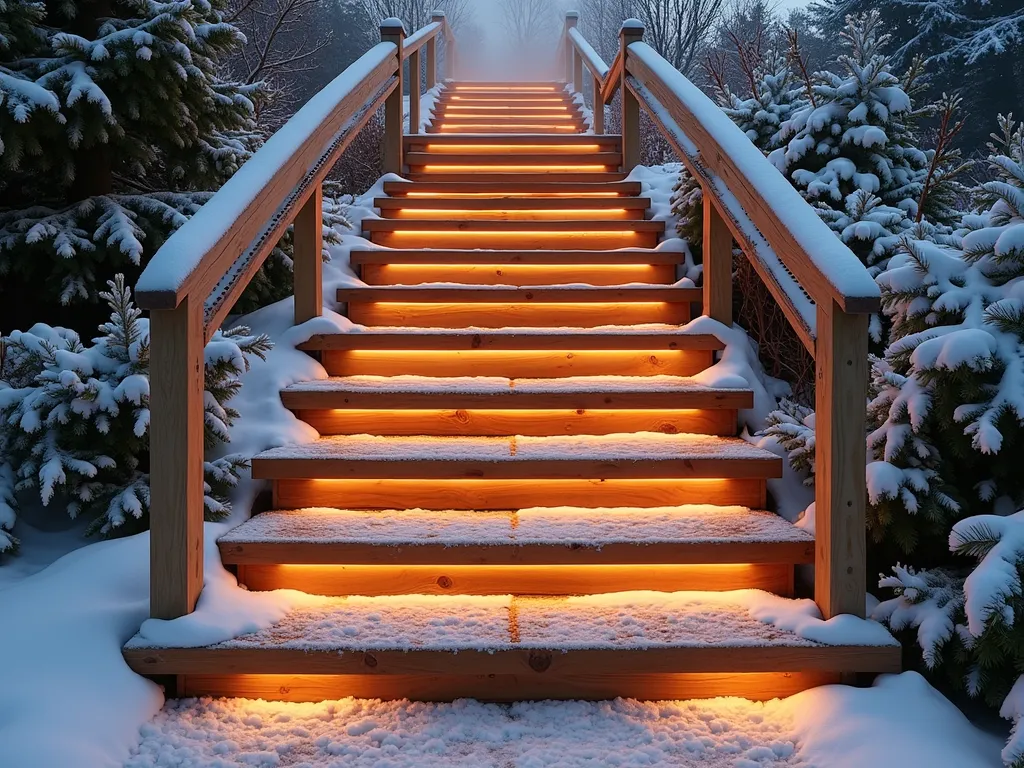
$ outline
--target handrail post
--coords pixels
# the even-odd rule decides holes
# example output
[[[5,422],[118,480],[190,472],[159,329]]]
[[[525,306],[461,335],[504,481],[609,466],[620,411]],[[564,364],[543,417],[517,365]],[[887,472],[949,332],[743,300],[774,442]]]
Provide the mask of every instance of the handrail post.
[[[703,196],[703,314],[712,318],[728,326],[732,326],[732,250],[733,240],[732,233],[714,201],[714,196],[705,189]]]
[[[844,612],[861,617],[865,616],[866,567],[866,475],[865,407],[868,391],[868,314],[846,314],[834,300],[818,304],[816,330],[816,428],[815,507],[816,513],[815,600],[825,620]]]
[[[380,27],[382,42],[393,43],[397,46],[397,59],[398,63],[396,75],[398,80],[396,88],[385,100],[385,123],[383,147],[383,173],[401,174],[403,170],[403,126],[404,122],[403,97],[403,44],[405,33],[403,23],[399,19],[390,18],[383,21]]]
[[[644,33],[643,23],[636,19],[625,20],[620,30],[620,50],[622,61],[620,92],[622,111],[621,123],[623,171],[629,174],[640,162],[640,139],[639,132],[640,104],[636,97],[627,87],[628,67],[628,47],[633,43],[642,41]]]
[[[316,184],[293,222],[293,270],[294,292],[294,319],[296,326],[322,314],[322,209],[323,202],[322,185]]]
[[[443,35],[445,26],[445,16],[443,12],[433,11],[431,17],[431,23],[441,23],[441,28],[436,35],[430,38],[426,45],[426,88],[428,91],[436,87],[437,81],[437,40],[440,35]]]
[[[204,360],[204,323],[203,302],[187,296],[175,309],[152,310],[150,316],[150,614],[153,618],[172,619],[191,613],[194,609],[203,585],[204,453]]]
[[[420,130],[421,68],[421,59],[420,50],[418,49],[410,54],[408,59],[409,91],[410,106],[409,111],[409,134],[418,134]]]
[[[578,23],[579,15],[578,11],[566,11],[563,35],[565,50],[565,76],[566,82],[572,82],[574,92],[577,88],[577,81],[573,80],[574,74],[575,47],[572,42],[569,36],[569,30],[576,27]]]
[[[604,104],[601,95],[601,83],[597,76],[592,74],[593,96],[593,130],[596,135],[603,135],[605,131],[605,124]]]

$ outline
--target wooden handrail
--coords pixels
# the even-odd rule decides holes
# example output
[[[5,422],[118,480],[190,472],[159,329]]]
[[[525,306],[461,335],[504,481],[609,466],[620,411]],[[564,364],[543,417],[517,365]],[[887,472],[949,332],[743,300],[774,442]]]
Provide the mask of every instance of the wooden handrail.
[[[621,86],[623,169],[629,172],[639,161],[639,108],[644,108],[702,188],[704,205],[703,270],[704,315],[732,325],[732,275],[733,241],[737,242],[777,301],[800,340],[816,360],[816,409],[815,502],[816,512],[815,599],[826,620],[840,613],[864,614],[866,577],[865,512],[866,504],[864,418],[867,389],[868,318],[880,308],[879,290],[863,265],[727,115],[643,40],[643,27],[631,19],[623,24],[618,55],[601,79],[594,74],[595,101],[607,105]],[[586,62],[590,47],[578,30],[566,25],[561,46]]]
[[[582,59],[583,63],[595,78],[603,82],[610,69],[590,43],[585,38],[576,26],[568,29],[568,38],[577,53]]]
[[[384,170],[402,170],[402,67],[407,57],[415,74],[410,95],[418,107],[420,92],[420,49],[426,45],[428,70],[437,66],[436,39],[446,35],[446,66],[450,67],[453,50],[451,32],[443,16],[435,15],[433,22],[407,39],[400,21],[387,19],[381,26],[382,40],[306,103],[153,256],[135,287],[138,305],[150,311],[150,357],[151,616],[171,619],[192,612],[203,583],[203,387],[203,349],[288,227],[293,226],[295,322],[300,323],[322,314],[322,183],[334,163],[381,105],[385,107]],[[436,84],[437,71],[428,71],[428,88]]]

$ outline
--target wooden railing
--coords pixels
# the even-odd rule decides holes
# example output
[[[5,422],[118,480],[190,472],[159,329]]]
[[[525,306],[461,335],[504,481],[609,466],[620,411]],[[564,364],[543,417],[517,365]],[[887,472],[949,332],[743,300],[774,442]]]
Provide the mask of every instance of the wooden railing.
[[[171,619],[192,612],[203,584],[204,348],[289,225],[293,225],[294,319],[297,324],[322,314],[322,182],[338,158],[382,104],[385,110],[384,173],[403,171],[403,62],[410,62],[410,132],[418,132],[420,119],[421,52],[425,47],[427,88],[437,82],[438,39],[444,39],[445,76],[452,75],[455,42],[443,14],[434,13],[433,22],[406,39],[401,22],[392,18],[381,24],[381,41],[318,93],[255,153],[197,214],[170,237],[152,259],[135,286],[138,305],[150,311],[150,351],[151,616]]]
[[[630,171],[640,160],[640,107],[648,113],[702,189],[704,205],[703,240],[703,313],[730,326],[732,322],[732,261],[734,240],[766,284],[816,364],[816,527],[815,600],[826,619],[842,612],[864,616],[866,577],[865,524],[865,452],[864,422],[868,374],[868,320],[880,307],[879,290],[864,267],[742,131],[704,94],[643,40],[644,26],[634,19],[623,23],[618,54],[610,67],[603,62],[577,28],[578,14],[567,15],[560,51],[564,52],[567,78],[582,94],[584,65],[593,77],[595,132],[605,107],[620,90],[624,171]]]

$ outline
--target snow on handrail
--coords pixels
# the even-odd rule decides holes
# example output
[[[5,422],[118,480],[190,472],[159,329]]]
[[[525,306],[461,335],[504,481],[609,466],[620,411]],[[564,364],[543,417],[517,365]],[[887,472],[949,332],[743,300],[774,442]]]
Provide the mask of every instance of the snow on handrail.
[[[325,149],[330,146],[338,127],[346,121],[398,71],[397,48],[393,43],[380,43],[357,60],[314,96],[245,163],[194,216],[172,235],[155,254],[137,282],[136,293],[138,304],[145,309],[174,309],[193,291],[201,305],[207,295],[318,162]]]
[[[573,27],[568,30],[568,36],[587,67],[598,80],[603,82],[608,73],[610,68],[576,27]]]
[[[426,25],[405,39],[403,43],[403,61],[419,49],[440,32],[443,26],[442,22],[438,21]]]
[[[826,306],[833,300],[847,313],[872,313],[879,310],[880,290],[863,265],[846,245],[841,242],[789,182],[720,108],[646,43],[638,42],[629,46],[626,64],[627,70],[640,84],[647,87],[661,103],[667,114],[661,117],[676,124],[698,148],[704,164],[721,179],[740,202],[754,225],[817,304]]]

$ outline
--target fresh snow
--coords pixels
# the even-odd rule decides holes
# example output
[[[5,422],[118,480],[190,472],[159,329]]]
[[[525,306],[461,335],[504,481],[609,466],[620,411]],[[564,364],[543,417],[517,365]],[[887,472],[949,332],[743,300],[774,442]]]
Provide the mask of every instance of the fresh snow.
[[[775,460],[775,456],[740,439],[701,434],[639,432],[609,435],[583,435],[486,437],[468,436],[408,436],[346,435],[324,436],[315,442],[272,449],[258,455],[256,459],[336,459],[397,461],[416,460],[461,461],[467,460],[505,462],[528,460],[570,460],[579,459],[635,460],[701,459],[708,458],[759,460]]]
[[[640,543],[811,542],[813,537],[773,513],[736,506],[686,505],[671,507],[629,508],[530,507],[514,511],[436,510],[355,510],[324,508],[262,512],[220,538],[220,544],[267,542],[280,543],[360,543],[380,545],[405,545],[440,544],[446,546],[474,545],[503,546],[530,544],[574,545],[596,548],[615,543]]]

